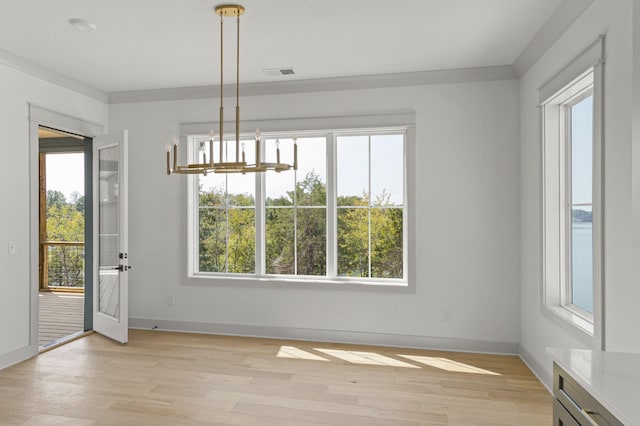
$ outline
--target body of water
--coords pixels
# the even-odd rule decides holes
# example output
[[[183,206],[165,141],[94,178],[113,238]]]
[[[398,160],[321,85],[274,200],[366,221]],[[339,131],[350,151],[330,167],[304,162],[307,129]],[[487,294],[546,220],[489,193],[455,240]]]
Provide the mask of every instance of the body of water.
[[[593,227],[591,222],[578,222],[574,221],[572,225],[572,266],[573,288],[573,304],[589,312],[593,313],[593,245],[592,231]]]

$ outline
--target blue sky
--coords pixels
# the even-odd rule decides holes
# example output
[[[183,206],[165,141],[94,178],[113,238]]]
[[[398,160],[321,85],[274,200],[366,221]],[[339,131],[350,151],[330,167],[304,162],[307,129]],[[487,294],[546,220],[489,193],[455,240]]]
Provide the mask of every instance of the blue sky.
[[[591,96],[573,106],[571,111],[572,123],[572,201],[574,204],[579,203],[592,203],[592,149],[593,97]]]

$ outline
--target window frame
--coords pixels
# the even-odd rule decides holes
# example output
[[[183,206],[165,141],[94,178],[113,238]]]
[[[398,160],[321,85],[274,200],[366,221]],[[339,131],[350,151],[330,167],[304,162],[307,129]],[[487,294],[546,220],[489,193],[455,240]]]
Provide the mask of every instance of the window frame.
[[[267,273],[266,268],[266,225],[265,214],[267,208],[278,208],[271,206],[267,206],[265,197],[266,193],[266,180],[263,172],[257,175],[258,186],[260,186],[261,214],[261,220],[256,223],[261,231],[260,237],[255,246],[260,248],[256,252],[256,263],[261,265],[260,270],[256,270],[256,278],[263,279],[269,279],[311,281],[321,280],[326,279],[326,276],[297,274],[297,247],[294,248],[294,259],[295,263],[294,268],[295,274],[283,274]],[[329,140],[331,133],[327,132],[270,132],[264,134],[263,140],[272,139],[297,137],[298,139],[311,138],[326,138],[325,143],[327,149],[330,145]],[[325,265],[327,274],[329,273],[330,257],[330,234],[329,227],[330,219],[329,209],[331,196],[332,192],[329,183],[329,172],[330,166],[327,160],[325,173],[327,174],[326,203],[324,207],[326,212],[326,230],[325,234],[326,248],[326,258]],[[290,207],[295,210],[299,208],[318,208],[311,206],[301,206],[296,204]],[[294,218],[294,234],[297,238],[296,222]],[[324,156],[328,159],[329,155],[326,151]],[[298,181],[294,179],[294,189]],[[263,144],[263,149],[266,149],[266,144]],[[286,173],[292,173],[295,171],[283,172]],[[258,187],[255,192],[258,194]],[[298,240],[294,240],[294,245],[297,241]],[[258,262],[259,255],[261,256]]]
[[[542,307],[545,314],[592,348],[601,348],[603,340],[602,336],[603,252],[602,248],[603,234],[602,212],[603,208],[602,164],[603,78],[603,60],[593,60],[586,66],[574,67],[570,66],[540,89],[541,96],[542,148],[541,158],[542,184]],[[589,312],[572,303],[572,210],[573,202],[571,181],[572,165],[571,140],[571,107],[593,95],[592,184],[592,264],[594,313]],[[598,55],[600,44],[596,43],[591,50],[591,56]],[[573,63],[583,63],[582,57]],[[572,70],[573,74],[567,73],[567,69]]]
[[[333,220],[335,228],[333,243],[334,255],[331,259],[332,265],[331,272],[332,276],[343,281],[353,281],[357,282],[366,281],[373,281],[383,283],[406,283],[407,269],[407,232],[406,228],[407,218],[406,210],[407,194],[407,156],[406,158],[407,134],[406,129],[383,129],[372,131],[349,131],[333,132],[332,149],[334,151],[332,164],[335,169],[332,190],[333,195],[332,200],[335,204],[333,207]],[[386,136],[403,135],[403,202],[400,207],[403,211],[403,277],[400,279],[351,277],[338,275],[338,232],[337,225],[338,213],[340,209],[353,208],[349,206],[338,206],[337,201],[338,197],[337,192],[337,150],[338,138],[343,137],[368,136],[369,168],[368,184],[369,186],[369,201],[367,207],[361,207],[369,212],[368,218],[369,236],[368,252],[369,260],[369,274],[371,274],[371,210],[374,208],[384,208],[382,207],[373,207],[371,200],[371,140],[373,136]],[[392,208],[398,208],[397,205]]]
[[[345,287],[352,285],[359,288],[367,287],[407,289],[411,288],[413,247],[415,243],[411,233],[413,216],[409,212],[409,194],[412,190],[413,185],[410,178],[414,174],[410,163],[413,141],[413,127],[410,123],[380,127],[361,127],[353,128],[342,126],[329,130],[303,130],[296,131],[288,130],[280,131],[274,130],[262,131],[263,140],[296,136],[300,139],[308,137],[327,137],[327,149],[327,201],[326,205],[327,225],[327,267],[325,276],[274,274],[266,273],[265,213],[267,208],[265,201],[266,194],[264,177],[259,174],[256,178],[255,206],[256,218],[256,272],[247,274],[218,272],[200,272],[198,268],[198,211],[197,196],[198,188],[196,176],[187,176],[187,268],[187,282],[193,284],[213,283],[218,284],[236,283],[242,281],[248,284],[274,283],[299,284],[318,284],[324,286],[335,284]],[[369,136],[399,134],[403,135],[403,204],[397,208],[402,208],[403,226],[403,278],[378,278],[346,277],[337,275],[337,189],[336,144],[339,136],[365,135]],[[202,130],[196,133],[191,130],[187,136],[187,157],[193,162],[199,141],[208,138]],[[244,138],[253,133],[245,132],[239,135]],[[187,125],[183,126],[190,129],[194,126]]]
[[[573,190],[573,134],[572,130],[573,118],[572,108],[576,105],[594,95],[594,82],[587,87],[581,88],[578,93],[571,95],[571,97],[560,104],[563,124],[566,134],[561,142],[566,150],[564,167],[565,189],[564,217],[565,223],[565,255],[566,273],[564,285],[561,284],[561,290],[563,293],[561,300],[562,307],[587,322],[593,324],[594,320],[594,314],[573,303],[573,288],[574,286],[572,265],[573,261],[573,208],[576,206],[584,206],[588,203],[574,203]],[[591,203],[587,204],[591,207],[593,218],[593,213],[594,205],[592,196]],[[596,160],[592,159],[592,171]],[[592,258],[594,249],[592,240]],[[592,194],[594,183],[592,178]],[[592,141],[592,153],[593,149],[594,140]]]

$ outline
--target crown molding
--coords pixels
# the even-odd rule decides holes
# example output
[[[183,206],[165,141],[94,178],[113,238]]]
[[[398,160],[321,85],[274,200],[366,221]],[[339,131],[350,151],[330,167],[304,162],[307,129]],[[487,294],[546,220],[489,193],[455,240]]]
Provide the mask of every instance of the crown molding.
[[[108,93],[99,89],[74,79],[10,52],[0,48],[0,64],[1,64],[33,76],[92,98],[105,103],[108,101]]]
[[[382,88],[487,81],[510,80],[518,78],[516,71],[511,65],[501,66],[472,68],[371,75],[268,82],[243,83],[240,88],[242,96],[254,96],[301,93]],[[109,103],[112,104],[213,98],[217,96],[220,89],[219,85],[143,90],[119,91],[109,93]],[[233,93],[236,85],[224,85],[225,93]]]
[[[586,9],[592,4],[594,0],[564,0],[556,9],[543,25],[514,62],[513,66],[517,73],[518,77],[523,76],[543,55],[571,26]]]
[[[510,80],[518,79],[527,72],[536,61],[541,57],[595,0],[564,0],[552,14],[521,53],[512,65],[397,73],[297,80],[244,83],[241,87],[241,95],[252,96],[382,88],[488,81]],[[0,48],[0,64],[7,66],[100,101],[112,104],[214,98],[219,93],[220,85],[182,87],[172,88],[106,92]],[[228,94],[235,90],[235,86],[225,85]]]

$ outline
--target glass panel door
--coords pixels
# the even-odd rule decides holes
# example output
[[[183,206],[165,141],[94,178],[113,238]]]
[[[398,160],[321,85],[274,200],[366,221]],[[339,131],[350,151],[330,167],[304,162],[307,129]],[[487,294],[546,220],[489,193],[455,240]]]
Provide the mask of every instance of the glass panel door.
[[[94,278],[96,285],[94,293],[94,330],[121,343],[128,342],[128,251],[127,198],[127,144],[128,134],[125,129],[120,139],[116,140],[107,136],[94,139],[94,242],[94,263],[95,267]]]

